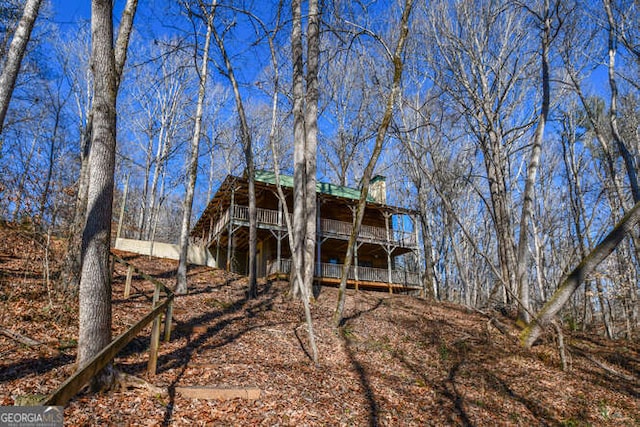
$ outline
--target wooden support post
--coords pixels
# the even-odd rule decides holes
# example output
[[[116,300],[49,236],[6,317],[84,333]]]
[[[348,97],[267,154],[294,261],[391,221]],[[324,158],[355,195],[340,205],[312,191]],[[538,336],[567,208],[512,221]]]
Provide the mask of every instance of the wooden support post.
[[[149,353],[149,358],[147,370],[149,375],[155,375],[157,366],[157,359],[159,346],[160,332],[160,320],[161,314],[158,314],[153,321],[151,335],[151,339]],[[160,292],[160,286],[156,285],[153,297],[152,304],[154,309],[159,300]]]
[[[422,270],[422,260],[420,251],[419,238],[419,220],[417,214],[412,217],[413,222],[415,239],[413,251],[417,258],[416,262],[418,275],[418,280],[421,287],[420,293],[422,298],[426,298],[427,293],[425,285],[426,285],[424,278],[424,274],[430,274],[430,272],[425,271],[423,275]],[[425,257],[429,256],[431,255],[425,253]]]
[[[173,301],[172,300],[167,306],[165,317],[164,332],[164,341],[169,343],[170,339],[172,326]]]
[[[220,268],[220,235],[219,232],[216,238],[216,253],[215,264],[216,268]]]
[[[124,299],[128,299],[130,295],[132,276],[134,268],[132,265],[128,265],[127,273],[124,292]]]
[[[116,235],[116,239],[120,238],[125,210],[126,203],[128,190],[129,181],[130,175],[127,175],[127,177],[123,193],[123,198],[121,203],[119,219],[117,229]]]
[[[357,241],[354,246],[354,272],[355,290],[358,291],[359,289],[359,284],[358,263],[358,249],[359,245]]]
[[[276,253],[277,259],[276,274],[283,273],[283,269],[281,257],[282,255],[281,251],[282,239],[283,212],[282,210],[283,208],[282,201],[278,198],[278,215],[277,219],[278,223],[277,240],[276,245],[277,243]]]
[[[359,289],[359,284],[358,263],[359,265],[358,256],[358,250],[359,244],[357,238],[354,244],[354,266],[353,264],[354,272],[354,283],[355,281],[354,287],[357,292]],[[355,224],[356,222],[356,216],[357,212],[356,208],[352,206],[351,208],[352,214],[352,223]]]
[[[321,235],[322,237],[321,222],[321,209],[322,199],[320,199],[317,204],[316,215],[316,255],[315,276],[317,277],[321,276],[321,252],[322,240]]]
[[[390,233],[389,214],[385,212],[384,214],[385,220],[385,224],[387,240],[386,244],[387,260],[388,278],[389,290],[390,295],[393,293],[391,283],[392,285],[392,271],[391,256]]]
[[[166,308],[167,300],[159,306],[105,347],[81,368],[59,386],[57,390],[39,403],[40,405],[49,406],[62,406],[66,404],[70,398],[74,396],[83,385],[84,385],[109,363],[112,361],[116,354],[137,336],[143,328],[147,325]]]
[[[235,187],[231,193],[231,199],[230,206],[228,210],[228,234],[227,251],[226,270],[230,272],[232,271],[232,244],[233,222],[233,218],[235,199]]]

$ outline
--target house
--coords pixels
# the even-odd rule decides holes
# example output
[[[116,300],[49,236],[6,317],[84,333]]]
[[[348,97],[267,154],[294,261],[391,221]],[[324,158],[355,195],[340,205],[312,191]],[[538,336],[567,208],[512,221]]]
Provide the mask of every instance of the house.
[[[349,287],[364,289],[387,290],[391,292],[420,292],[422,288],[420,270],[421,262],[420,258],[417,213],[411,210],[386,204],[385,177],[377,176],[372,179],[363,222],[358,237],[348,283]],[[249,225],[248,216],[248,183],[246,178],[228,175],[190,233],[195,244],[206,246],[217,261],[217,265],[231,271],[245,274],[247,270]],[[360,192],[356,189],[327,183],[317,182],[317,236],[315,281],[320,284],[339,284],[344,259]],[[291,255],[283,206],[277,195],[276,178],[273,172],[257,171],[255,175],[255,186],[257,210],[257,256],[256,260],[258,277],[271,277],[291,273]],[[293,177],[280,175],[280,181],[290,213],[293,208]]]

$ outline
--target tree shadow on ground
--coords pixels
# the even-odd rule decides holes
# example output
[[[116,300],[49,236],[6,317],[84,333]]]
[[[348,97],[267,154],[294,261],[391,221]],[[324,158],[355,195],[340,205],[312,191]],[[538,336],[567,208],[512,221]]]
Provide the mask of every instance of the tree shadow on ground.
[[[465,361],[461,357],[456,360],[448,371],[448,375],[440,381],[434,378],[427,376],[421,366],[408,360],[402,352],[394,352],[392,356],[397,360],[408,370],[415,376],[420,379],[422,384],[430,387],[437,392],[439,396],[443,396],[451,406],[452,412],[458,418],[452,417],[448,420],[454,424],[460,424],[466,426],[471,426],[473,425],[466,411],[464,398],[457,389],[455,380],[459,370]],[[428,340],[435,340],[432,335]],[[447,404],[444,400],[441,404]]]
[[[364,393],[368,409],[368,425],[374,427],[379,425],[379,406],[374,392],[371,386],[368,374],[362,364],[358,361],[355,353],[352,349],[352,344],[344,329],[340,329],[340,335],[348,360],[357,376]]]
[[[234,281],[246,278],[243,276],[225,272],[224,276],[230,276],[221,282],[219,277],[215,277],[212,271],[222,271],[220,270],[212,270],[211,277],[217,279],[215,280],[221,283],[217,284],[210,283],[205,287],[200,287],[189,290],[189,295],[196,295],[216,291],[224,288]],[[176,272],[175,268],[168,268],[164,270],[152,273],[144,272],[149,276],[161,282],[170,289],[174,288],[173,283],[166,283],[167,280],[174,280],[176,276]],[[136,292],[143,293],[150,292],[147,290],[140,290],[134,286],[134,282],[142,282],[149,287],[153,293],[153,284],[149,282],[139,273],[133,272],[132,277],[132,287]],[[121,266],[120,271],[114,271],[113,281],[116,282],[124,283],[126,278],[127,270],[123,264],[117,264]],[[202,274],[204,267],[196,265],[190,264],[188,266],[187,279]],[[142,270],[131,262],[139,256],[130,256],[125,259],[133,265],[139,270]]]
[[[233,342],[245,334],[255,329],[270,325],[262,325],[248,326],[236,332],[229,334],[217,343],[205,345],[210,339],[220,334],[235,323],[244,320],[243,310],[249,318],[257,311],[267,309],[272,306],[273,295],[267,299],[260,299],[270,290],[266,285],[258,288],[258,297],[250,300],[246,292],[242,298],[221,309],[192,318],[185,322],[177,322],[175,339],[185,338],[188,342],[185,346],[170,353],[161,356],[158,361],[158,365],[161,372],[171,369],[180,369],[169,386],[169,401],[163,422],[167,426],[171,424],[175,399],[175,388],[183,377],[189,364],[192,360],[195,353],[222,347]],[[193,326],[210,324],[205,330],[193,339],[192,334]],[[217,319],[217,323],[209,324]],[[238,314],[237,316],[229,317],[233,314]]]
[[[505,399],[518,402],[524,406],[540,425],[561,425],[561,420],[557,419],[548,409],[533,399],[526,398],[513,390],[505,376],[518,374],[495,371],[487,367],[502,366],[498,359],[503,356],[509,356],[503,350],[486,346],[484,338],[465,336],[460,340],[452,343],[444,341],[443,337],[455,335],[450,331],[455,330],[456,325],[445,320],[427,321],[427,324],[404,324],[407,329],[412,328],[425,344],[435,347],[439,353],[440,363],[447,368],[447,375],[439,379],[426,376],[419,362],[408,360],[402,352],[394,352],[393,356],[397,360],[426,385],[430,386],[448,401],[457,419],[451,418],[451,422],[466,425],[474,425],[469,414],[469,410],[476,402],[469,400],[461,386],[468,382],[467,378],[474,378],[487,385],[489,390],[495,395],[494,399]],[[482,403],[485,410],[490,410],[491,401]]]
[[[11,381],[31,375],[39,375],[50,371],[51,369],[60,367],[74,362],[75,358],[76,357],[63,353],[56,356],[44,358],[40,357],[28,359],[24,359],[12,364],[1,366],[0,375],[0,382]]]
[[[232,325],[241,323],[245,318],[257,317],[258,312],[272,310],[275,295],[270,292],[272,283],[259,284],[257,299],[249,299],[247,293],[236,293],[235,301],[228,304],[222,303],[212,306],[210,311],[183,321],[173,318],[172,340],[185,340],[186,344],[168,353],[159,355],[157,369],[158,374],[174,369],[179,370],[168,387],[169,398],[163,424],[168,425],[172,423],[173,406],[175,402],[175,388],[184,376],[187,368],[195,354],[222,347],[233,342],[254,329],[278,325],[274,324],[249,325],[237,331]],[[175,297],[176,301],[196,295],[208,293],[215,295],[216,291],[233,287],[234,291],[239,291],[238,286],[233,286],[234,282],[246,280],[244,276],[234,275],[217,284],[201,282],[191,288],[188,295]],[[135,338],[118,354],[120,358],[148,352],[150,342],[149,336]],[[141,375],[146,371],[147,361],[120,365],[122,369],[132,374]],[[175,276],[175,271],[166,271],[149,275],[156,279]],[[149,299],[153,291],[145,289],[139,294],[133,295],[129,299],[140,298]],[[196,266],[187,276],[193,276],[201,273]],[[194,332],[197,326],[206,328],[201,331]],[[143,276],[133,274],[138,279],[144,282]],[[220,337],[213,343],[208,343],[213,337]],[[232,331],[223,335],[224,331]]]
[[[364,310],[356,310],[350,315],[342,319],[339,326],[341,327],[345,326],[347,322],[354,320],[360,317],[365,314],[371,313],[379,308],[383,303],[385,299],[383,298],[376,298],[376,301],[374,305]]]

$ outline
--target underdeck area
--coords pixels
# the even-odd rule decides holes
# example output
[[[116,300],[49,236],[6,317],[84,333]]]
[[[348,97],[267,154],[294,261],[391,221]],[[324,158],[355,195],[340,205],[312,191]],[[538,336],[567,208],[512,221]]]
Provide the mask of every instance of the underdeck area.
[[[362,267],[351,266],[347,281],[347,288],[359,290],[387,291],[390,293],[402,293],[419,294],[422,290],[419,274],[401,270],[391,270]],[[332,264],[322,263],[316,266],[316,271],[314,277],[314,282],[319,285],[328,286],[339,286],[341,279],[343,268],[343,264]],[[282,259],[279,266],[276,261],[268,263],[267,280],[282,279],[289,279],[291,268],[291,261],[288,259]]]

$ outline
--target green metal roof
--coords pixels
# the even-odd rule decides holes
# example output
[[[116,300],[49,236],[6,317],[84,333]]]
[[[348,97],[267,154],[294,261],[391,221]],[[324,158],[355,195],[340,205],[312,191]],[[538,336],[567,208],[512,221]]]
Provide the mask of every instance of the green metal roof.
[[[322,182],[316,182],[316,192],[333,196],[351,199],[358,200],[360,196],[360,190],[348,187]],[[261,170],[259,171],[255,171],[255,180],[261,182],[276,185],[276,178],[275,173],[270,171]],[[293,188],[294,179],[292,176],[279,174],[281,186]],[[367,201],[375,203],[375,201],[370,194],[367,197]]]

